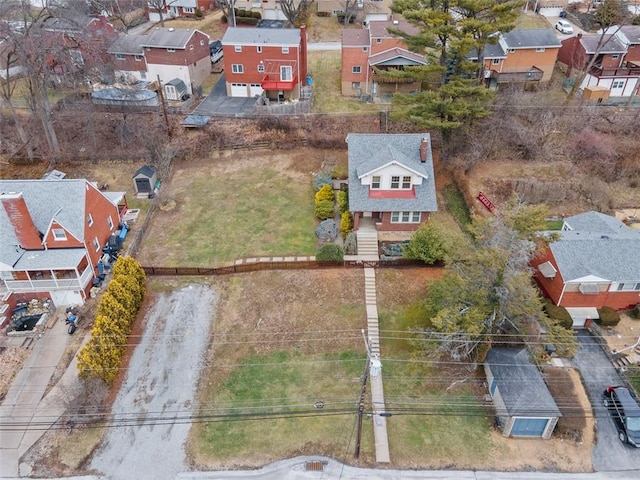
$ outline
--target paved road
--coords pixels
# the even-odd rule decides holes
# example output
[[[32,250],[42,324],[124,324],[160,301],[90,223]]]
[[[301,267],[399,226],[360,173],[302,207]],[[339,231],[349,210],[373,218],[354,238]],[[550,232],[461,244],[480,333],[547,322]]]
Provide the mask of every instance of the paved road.
[[[624,445],[619,441],[616,428],[607,410],[603,405],[603,392],[607,385],[619,385],[624,383],[600,346],[587,330],[579,330],[577,337],[580,344],[580,348],[574,359],[574,364],[579,368],[597,419],[596,445],[593,450],[592,458],[593,468],[597,471],[605,472],[609,471],[640,470],[640,449]]]

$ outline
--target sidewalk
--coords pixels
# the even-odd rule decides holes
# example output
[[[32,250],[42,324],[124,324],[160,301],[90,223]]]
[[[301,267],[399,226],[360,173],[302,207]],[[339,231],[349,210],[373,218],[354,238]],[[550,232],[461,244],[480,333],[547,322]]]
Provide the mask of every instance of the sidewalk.
[[[64,411],[64,407],[56,399],[59,386],[51,390],[43,402],[44,395],[50,380],[65,351],[69,337],[64,322],[60,320],[60,313],[52,317],[53,323],[36,342],[22,369],[18,372],[6,396],[0,405],[0,477],[15,477],[29,472],[20,472],[19,459],[44,433],[48,425],[56,421]],[[70,368],[66,371],[75,373],[75,368]]]

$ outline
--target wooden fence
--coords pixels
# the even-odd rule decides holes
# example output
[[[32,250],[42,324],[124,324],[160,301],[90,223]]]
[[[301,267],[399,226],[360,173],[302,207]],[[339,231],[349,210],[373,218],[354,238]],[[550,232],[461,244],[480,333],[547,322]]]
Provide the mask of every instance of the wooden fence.
[[[148,276],[200,276],[221,275],[237,273],[244,273],[267,270],[290,270],[336,268],[393,268],[426,267],[425,263],[418,260],[396,259],[394,260],[368,261],[351,260],[345,261],[316,261],[312,260],[292,261],[260,261],[213,268],[199,267],[162,267],[144,266],[143,269]]]

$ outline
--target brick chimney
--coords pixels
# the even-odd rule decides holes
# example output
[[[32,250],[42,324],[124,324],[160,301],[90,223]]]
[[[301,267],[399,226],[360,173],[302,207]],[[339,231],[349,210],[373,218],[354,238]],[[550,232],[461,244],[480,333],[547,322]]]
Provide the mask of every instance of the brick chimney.
[[[429,141],[426,136],[421,139],[420,146],[420,159],[421,163],[426,163],[428,155],[429,143]]]
[[[22,248],[28,250],[39,250],[43,249],[41,236],[32,219],[25,201],[21,192],[19,193],[12,192],[8,193],[0,193],[0,199],[9,219],[19,243]]]

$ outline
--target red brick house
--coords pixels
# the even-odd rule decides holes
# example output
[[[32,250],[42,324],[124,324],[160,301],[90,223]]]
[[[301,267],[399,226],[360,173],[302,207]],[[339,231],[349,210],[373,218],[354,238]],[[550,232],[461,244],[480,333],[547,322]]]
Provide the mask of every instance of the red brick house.
[[[66,18],[48,17],[42,25],[42,34],[47,44],[51,45],[52,53],[47,60],[53,71],[58,74],[101,67],[108,61],[107,49],[117,36],[117,32],[107,18],[101,15],[94,17],[79,15]],[[64,58],[59,55],[63,51],[69,58]]]
[[[97,274],[97,264],[103,255],[102,248],[119,227],[127,207],[124,192],[102,192],[92,183],[83,179],[43,180],[0,180],[0,233],[0,294],[15,293],[46,294],[56,305],[83,304],[89,293],[93,280]]]
[[[307,36],[305,28],[295,29],[269,28],[238,28],[230,27],[226,32],[222,40],[224,56],[227,96],[236,97],[251,97],[263,94],[271,100],[281,101],[286,100],[299,100],[302,86],[307,84]]]
[[[403,70],[408,66],[427,65],[424,56],[407,50],[405,40],[389,31],[395,29],[414,35],[418,33],[417,27],[405,21],[369,21],[367,27],[361,30],[351,29],[342,29],[342,40],[341,83],[343,96],[356,96],[369,95],[373,97],[388,96],[398,93],[407,93],[420,89],[420,81],[408,78],[389,78],[380,73],[386,70]]]
[[[208,11],[213,11],[216,7],[216,0],[164,0],[162,9],[161,9],[163,19],[167,19],[183,17],[195,17],[197,9],[204,13]],[[148,16],[150,21],[155,23],[160,21],[160,14],[158,9],[148,4]]]
[[[582,34],[563,40],[558,56],[558,61],[567,66],[567,76],[571,76],[574,69],[581,70],[585,69],[594,55],[598,52],[598,58],[584,79],[579,88],[583,90],[588,87],[605,87],[609,89],[611,97],[628,97],[636,94],[640,85],[640,66],[627,59],[628,50],[633,50],[632,58],[637,58],[636,49],[640,49],[640,45],[628,43],[622,40],[620,31],[614,34],[608,34],[604,36],[604,41],[600,42],[601,34]],[[603,46],[598,50],[599,42]]]
[[[416,134],[360,134],[350,133],[347,137],[348,150],[349,190],[349,207],[354,219],[354,231],[357,231],[362,222],[374,222],[377,231],[414,231],[429,219],[430,212],[437,211],[436,193],[430,135],[426,133]]]
[[[640,303],[640,231],[631,229],[616,218],[597,212],[588,212],[565,219],[560,239],[551,243],[544,253],[540,255],[531,262],[534,272],[534,277],[542,290],[556,305],[567,307],[572,314],[571,308],[599,308],[606,306],[616,309],[624,309]]]
[[[625,25],[620,28],[616,35],[622,43],[627,49],[625,57],[623,61],[629,66],[633,66],[640,67],[640,25]]]
[[[189,95],[198,91],[205,79],[209,76],[211,67],[208,35],[193,29],[180,29],[155,27],[148,35],[121,35],[108,50],[112,56],[116,78],[131,84],[139,80],[155,81],[159,78],[163,86],[177,79],[185,84]]]

